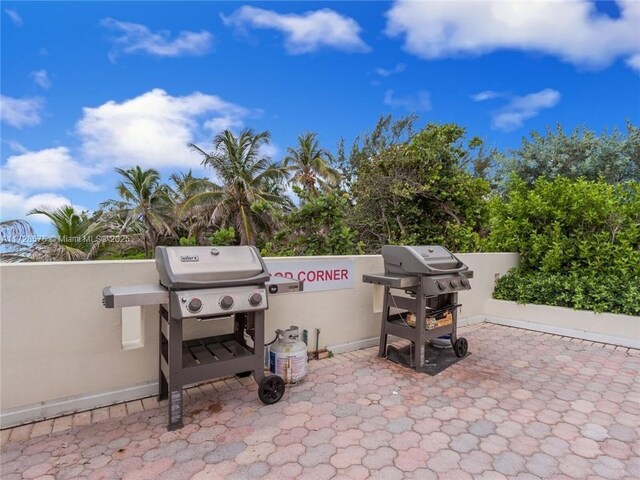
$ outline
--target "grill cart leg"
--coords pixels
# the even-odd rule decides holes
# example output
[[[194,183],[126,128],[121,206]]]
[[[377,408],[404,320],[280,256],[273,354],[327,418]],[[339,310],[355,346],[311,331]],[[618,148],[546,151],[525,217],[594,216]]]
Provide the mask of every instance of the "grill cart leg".
[[[167,311],[163,305],[160,305],[159,310],[159,368],[159,387],[158,402],[168,398],[168,384],[163,372],[163,360],[166,356],[165,350],[167,347],[168,340],[164,337],[163,328],[166,325],[168,329],[168,315]]]
[[[265,346],[264,337],[264,311],[259,311],[251,314],[254,320],[254,333],[253,337],[254,343],[254,379],[258,385],[264,377],[264,344]]]
[[[168,430],[175,430],[183,427],[183,387],[181,375],[182,367],[182,321],[171,318],[168,312],[171,308],[166,309],[162,305],[160,323],[160,386],[159,399],[168,399]]]
[[[182,368],[182,322],[171,318],[169,332],[171,340],[169,343],[169,368],[170,372],[168,406],[169,421],[168,424],[168,430],[175,430],[183,427],[183,387],[180,376]]]
[[[254,378],[258,386],[258,395],[261,401],[268,405],[276,403],[281,399],[284,394],[285,388],[284,380],[278,375],[271,375],[265,376],[264,371],[264,349],[265,345],[264,338],[264,311],[253,312],[254,328],[254,357],[255,361],[254,374]]]
[[[416,317],[416,326],[413,333],[414,335],[414,368],[417,369],[424,367],[425,351],[425,344],[426,340],[425,327],[426,305],[425,296],[422,287],[418,291],[416,297],[417,308],[415,313]]]
[[[387,348],[387,335],[386,330],[389,314],[390,309],[388,299],[390,295],[390,288],[385,285],[384,289],[383,310],[381,322],[381,331],[379,345],[379,350],[378,357],[385,357]]]

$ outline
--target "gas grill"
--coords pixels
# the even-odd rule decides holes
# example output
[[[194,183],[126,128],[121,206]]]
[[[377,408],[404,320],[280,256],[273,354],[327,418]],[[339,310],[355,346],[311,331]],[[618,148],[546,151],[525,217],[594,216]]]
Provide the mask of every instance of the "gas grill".
[[[119,287],[106,287],[103,291],[103,304],[108,308],[160,304],[159,395],[160,400],[168,399],[168,430],[182,428],[182,393],[184,386],[228,375],[253,374],[258,386],[259,399],[266,404],[277,403],[284,393],[284,381],[276,375],[264,376],[264,313],[268,306],[268,294],[302,291],[302,282],[278,277],[271,278],[266,265],[255,247],[238,246],[230,247],[156,247],[156,265],[160,279],[160,285],[142,285]],[[183,319],[210,320],[225,319],[231,317],[235,320],[233,333],[183,341]]]
[[[448,334],[456,357],[461,358],[467,355],[468,345],[466,338],[457,338],[458,292],[471,289],[469,279],[473,277],[473,272],[462,262],[443,246],[397,246],[389,245],[382,248],[382,253],[385,270],[383,274],[368,274],[363,276],[363,282],[384,286],[384,294],[379,351],[379,355],[427,373],[436,373],[455,361],[438,354],[436,358],[444,361],[445,365],[437,365],[425,358],[425,349],[431,347],[428,343]],[[387,347],[389,334],[411,341],[411,345],[402,349],[398,349],[392,346]]]

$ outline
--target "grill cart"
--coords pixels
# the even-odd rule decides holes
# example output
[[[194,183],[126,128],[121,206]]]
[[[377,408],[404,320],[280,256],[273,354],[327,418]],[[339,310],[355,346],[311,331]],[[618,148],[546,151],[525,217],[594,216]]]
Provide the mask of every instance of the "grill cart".
[[[368,274],[363,276],[363,282],[384,286],[384,294],[379,351],[380,356],[428,373],[435,374],[467,355],[468,344],[466,339],[457,335],[458,292],[471,289],[469,280],[474,274],[468,267],[443,246],[397,246],[389,245],[382,248],[385,272],[380,274]],[[427,342],[449,334],[455,357],[440,349],[436,349]],[[388,334],[411,341],[410,346],[400,349],[391,346],[387,348]]]
[[[302,284],[298,281],[276,277],[271,278],[263,260],[255,247],[239,246],[231,247],[156,247],[156,265],[160,279],[160,285],[142,285],[119,287],[106,287],[103,291],[103,302],[106,308],[160,304],[160,330],[159,361],[160,399],[168,399],[168,430],[182,428],[182,395],[184,386],[228,375],[252,372],[257,383],[259,399],[267,405],[281,400],[285,387],[283,379],[276,375],[264,376],[264,313],[268,308],[268,295],[302,290]],[[183,319],[215,320],[230,318],[234,318],[234,330],[228,334],[183,341]],[[247,335],[251,340],[248,344]]]

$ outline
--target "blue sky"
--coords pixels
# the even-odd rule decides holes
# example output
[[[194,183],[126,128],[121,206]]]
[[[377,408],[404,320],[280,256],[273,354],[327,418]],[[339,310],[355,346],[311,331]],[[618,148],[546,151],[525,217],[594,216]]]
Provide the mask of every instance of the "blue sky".
[[[381,114],[403,115],[415,110],[423,122],[456,122],[497,148],[515,148],[530,131],[561,123],[567,131],[579,125],[598,131],[640,123],[640,1],[572,2],[204,2],[2,2],[1,111],[2,219],[23,218],[28,210],[43,204],[58,206],[67,203],[94,210],[99,202],[115,196],[115,167],[156,167],[163,175],[192,168],[200,174],[199,157],[185,146],[192,141],[206,148],[220,128],[271,130],[273,141],[270,152],[277,161],[304,131],[318,131],[321,144],[332,151],[342,136],[349,144],[358,133],[371,129]],[[46,223],[34,216],[28,218],[40,233],[48,233]]]

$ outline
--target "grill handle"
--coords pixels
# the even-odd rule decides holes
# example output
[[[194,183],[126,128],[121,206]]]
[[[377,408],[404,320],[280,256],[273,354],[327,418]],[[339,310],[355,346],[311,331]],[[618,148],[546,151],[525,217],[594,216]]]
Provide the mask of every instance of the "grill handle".
[[[434,265],[429,265],[429,267],[432,271],[437,272],[443,274],[448,274],[459,273],[464,272],[468,270],[468,268],[469,267],[455,257],[458,263],[456,268],[450,269],[439,269],[433,266]]]

